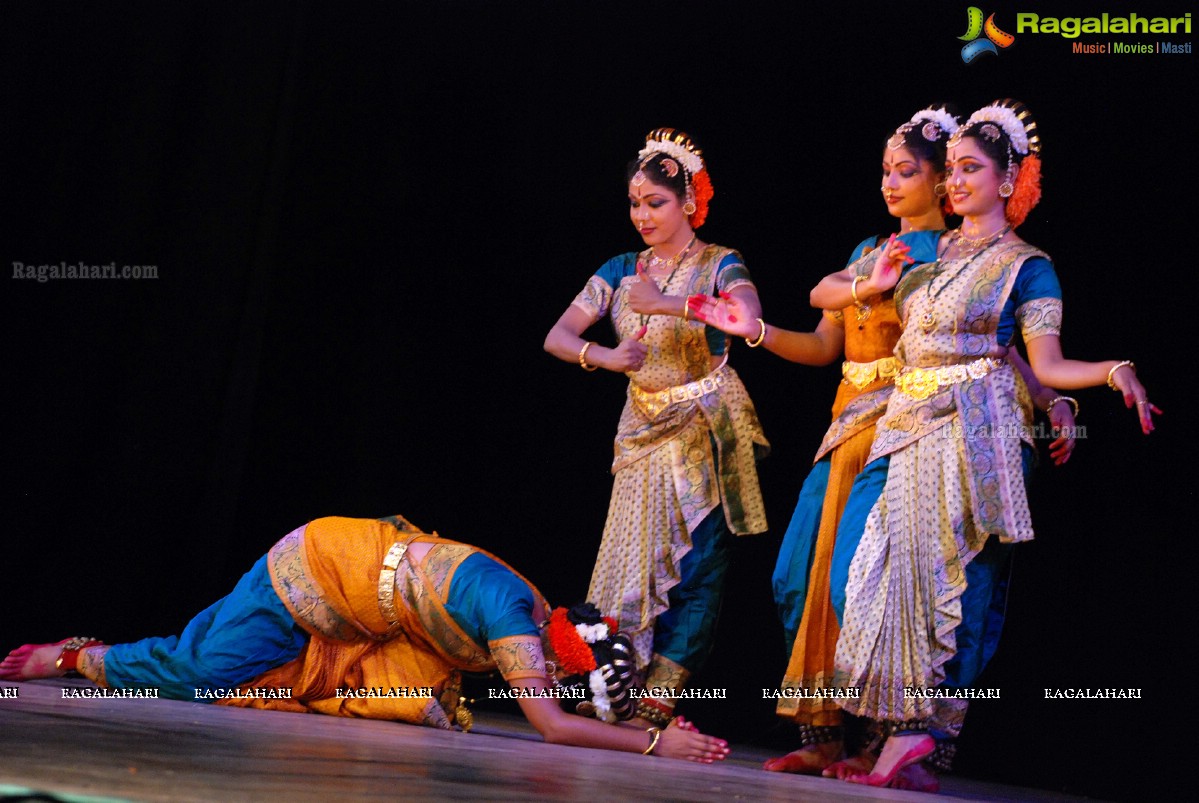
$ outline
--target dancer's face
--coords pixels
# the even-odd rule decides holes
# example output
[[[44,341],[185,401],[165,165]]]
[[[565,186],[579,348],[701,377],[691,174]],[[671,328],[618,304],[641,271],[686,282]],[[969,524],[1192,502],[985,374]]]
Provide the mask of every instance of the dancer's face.
[[[638,230],[647,246],[684,241],[690,238],[692,231],[688,220],[682,209],[682,202],[670,188],[646,180],[639,187],[630,182],[628,189],[631,222]]]
[[[890,214],[899,218],[916,218],[935,210],[941,201],[935,194],[935,185],[942,179],[942,175],[935,172],[931,164],[916,158],[907,148],[892,149],[884,148],[882,164],[882,193]]]
[[[948,193],[955,212],[961,215],[981,215],[994,210],[995,206],[1002,206],[1003,200],[999,194],[999,187],[1004,179],[1004,172],[981,148],[976,137],[966,137],[948,151],[946,179]]]

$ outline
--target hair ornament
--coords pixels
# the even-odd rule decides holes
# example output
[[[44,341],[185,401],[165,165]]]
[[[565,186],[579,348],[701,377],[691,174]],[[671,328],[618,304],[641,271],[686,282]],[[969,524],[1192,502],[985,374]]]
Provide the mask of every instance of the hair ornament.
[[[705,168],[701,150],[694,145],[690,138],[672,128],[658,128],[648,134],[645,146],[638,152],[638,158],[644,159],[656,153],[662,153],[675,159],[680,163],[689,175],[693,177]]]
[[[593,604],[584,603],[568,609],[560,607],[553,611],[546,626],[549,641],[558,659],[558,666],[569,675],[563,682],[572,686],[585,684],[592,698],[576,705],[576,713],[591,715],[610,723],[631,717],[634,710],[634,701],[628,690],[633,678],[632,648],[627,636],[615,632],[616,622],[608,617],[602,617]]]
[[[1025,157],[1021,163],[1015,179],[1013,191],[1005,206],[1005,216],[1010,225],[1015,228],[1022,224],[1041,198],[1041,164],[1038,155],[1034,152]]]
[[[638,169],[633,176],[631,182],[634,186],[639,187],[643,185],[648,179],[647,175],[643,169]]]
[[[958,119],[944,109],[928,108],[916,113],[911,119],[912,123],[917,124],[924,120],[934,123],[942,131],[951,136],[959,129]],[[922,130],[922,134],[932,142],[936,137],[929,137],[927,124]]]
[[[967,127],[975,123],[996,123],[1008,136],[1014,150],[1022,155],[1026,155],[1030,152],[1040,152],[1040,141],[1035,132],[1035,122],[1026,130],[1024,121],[1013,109],[1006,105],[1009,101],[1001,101],[979,109],[972,114],[963,127]],[[1022,113],[1024,120],[1030,116],[1028,110],[1024,109]],[[983,134],[994,141],[984,130],[980,129]],[[1032,148],[1035,139],[1035,149]]]
[[[887,141],[887,147],[891,150],[897,150],[904,146],[906,136],[915,127],[919,125],[921,134],[927,141],[936,142],[940,137],[942,132],[951,136],[959,129],[957,119],[943,109],[928,108],[917,112],[908,122],[901,124]]]
[[[660,164],[663,172],[669,177],[673,178],[678,174],[679,168],[678,163],[673,159],[669,157],[665,157],[661,159]]]
[[[1000,138],[1000,131],[998,127],[990,123],[986,123],[979,127],[979,133],[993,143]]]
[[[692,187],[693,195],[692,202],[695,207],[695,211],[688,214],[689,222],[693,229],[698,229],[705,222],[708,212],[709,203],[715,193],[707,170],[703,169],[692,177]]]

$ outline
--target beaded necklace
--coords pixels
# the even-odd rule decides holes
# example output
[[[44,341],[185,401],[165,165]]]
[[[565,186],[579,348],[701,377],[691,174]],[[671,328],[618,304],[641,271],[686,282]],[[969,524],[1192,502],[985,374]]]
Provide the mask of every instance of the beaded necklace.
[[[1001,230],[987,237],[974,239],[962,237],[960,229],[956,230],[953,241],[946,246],[946,251],[958,242],[965,242],[971,250],[964,262],[940,288],[934,292],[931,285],[941,274],[940,270],[933,275],[925,286],[928,306],[917,322],[924,333],[929,333],[936,327],[938,320],[933,307],[936,298],[963,273],[974,261],[1002,238],[1011,229],[1010,225],[1005,225]],[[941,266],[942,262],[939,258],[934,265]]]

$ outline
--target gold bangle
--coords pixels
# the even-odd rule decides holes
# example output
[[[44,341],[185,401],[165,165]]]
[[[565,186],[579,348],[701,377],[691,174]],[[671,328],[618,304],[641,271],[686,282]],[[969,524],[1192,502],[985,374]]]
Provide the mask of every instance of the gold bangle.
[[[868,277],[859,275],[860,276],[855,276],[851,283],[851,295],[855,306],[862,306],[862,303],[858,297],[856,288],[859,281],[865,280]]]
[[[586,354],[590,346],[595,344],[593,342],[589,341],[583,345],[578,354],[578,362],[583,369],[587,371],[595,371],[598,366],[590,365],[586,362]]]
[[[689,297],[684,297],[683,315],[682,317],[685,322],[689,320]]]
[[[1060,395],[1051,400],[1046,406],[1045,410],[1048,415],[1054,406],[1059,402],[1066,401],[1070,403],[1073,409],[1073,414],[1076,418],[1079,413],[1079,403],[1072,397]]]
[[[1116,391],[1120,390],[1114,382],[1114,377],[1115,373],[1120,367],[1127,366],[1135,373],[1136,371],[1135,364],[1129,360],[1117,362],[1109,371],[1107,378],[1107,384],[1112,390]]]
[[[661,729],[657,727],[649,727],[646,731],[651,737],[649,745],[645,751],[643,751],[643,755],[651,755],[656,747],[661,735]]]
[[[766,335],[766,324],[762,318],[758,318],[756,319],[760,326],[760,332],[756,340],[751,341],[749,338],[745,338],[745,341],[748,346],[752,348],[756,348],[762,344]]]

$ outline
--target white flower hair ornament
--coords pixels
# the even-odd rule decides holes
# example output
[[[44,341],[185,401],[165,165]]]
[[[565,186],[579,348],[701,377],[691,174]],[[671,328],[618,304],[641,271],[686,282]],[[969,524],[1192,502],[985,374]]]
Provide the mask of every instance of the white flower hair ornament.
[[[924,121],[932,122],[942,131],[949,135],[953,135],[959,129],[958,119],[943,109],[928,108],[917,112],[911,119],[911,124],[919,124]],[[921,131],[926,139],[932,140],[937,137],[930,137],[926,129]]]
[[[583,603],[570,608],[556,608],[544,626],[559,667],[567,674],[560,682],[555,675],[550,677],[557,688],[590,692],[590,700],[570,696],[561,701],[564,708],[611,723],[630,718],[634,715],[635,701],[629,690],[634,680],[634,665],[631,642],[624,633],[614,633],[615,621],[604,619],[592,603]]]
[[[936,142],[943,132],[947,135],[951,136],[957,132],[959,127],[957,119],[942,109],[927,108],[918,112],[907,122],[901,124],[887,141],[887,145],[890,150],[897,150],[904,146],[906,134],[919,125],[921,134],[928,142]]]
[[[656,153],[663,153],[679,161],[690,176],[694,176],[705,168],[703,159],[699,152],[676,140],[674,129],[657,129],[648,136],[645,146],[638,153],[638,159],[644,162],[649,157]]]
[[[975,123],[991,122],[998,125],[1007,135],[1013,149],[1022,155],[1027,155],[1029,151],[1029,141],[1026,129],[1013,109],[997,104],[993,104],[975,111],[968,119],[963,128],[968,127]]]

